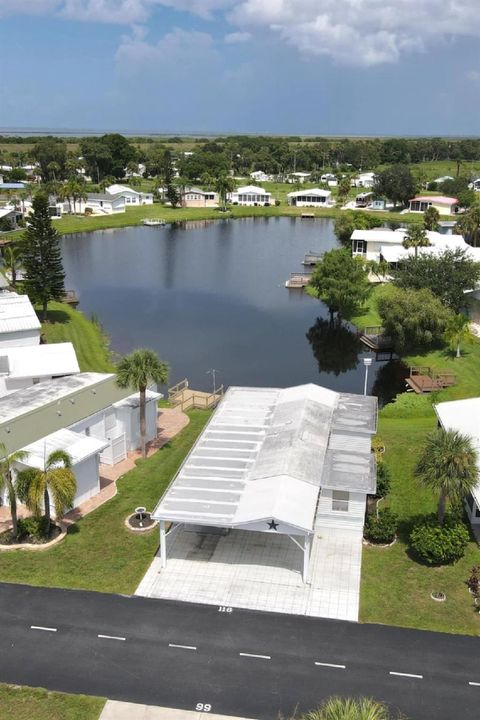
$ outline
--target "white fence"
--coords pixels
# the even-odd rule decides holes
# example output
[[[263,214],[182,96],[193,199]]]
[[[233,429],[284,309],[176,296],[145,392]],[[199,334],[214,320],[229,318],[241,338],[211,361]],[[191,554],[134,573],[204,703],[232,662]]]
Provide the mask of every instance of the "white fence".
[[[117,437],[109,439],[109,444],[101,454],[100,459],[101,463],[109,465],[114,465],[127,457],[126,434],[124,433]]]

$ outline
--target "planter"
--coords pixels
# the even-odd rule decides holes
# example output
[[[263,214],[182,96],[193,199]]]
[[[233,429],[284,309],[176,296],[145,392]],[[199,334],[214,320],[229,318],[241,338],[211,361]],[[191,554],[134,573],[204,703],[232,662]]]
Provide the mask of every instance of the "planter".
[[[436,592],[431,592],[430,595],[431,599],[435,601],[436,602],[445,602],[446,600],[446,595],[444,592],[440,591],[434,591]]]
[[[48,542],[42,543],[26,543],[4,544],[0,544],[0,552],[6,552],[12,550],[39,551],[46,550],[57,544],[63,540],[67,533],[68,527],[65,523],[58,521],[55,523],[60,530],[59,534]]]
[[[137,533],[144,533],[149,532],[155,528],[158,524],[157,521],[152,519],[149,512],[145,512],[144,517],[140,520],[136,511],[126,518],[125,523],[125,527],[132,532]]]
[[[395,537],[391,543],[386,544],[376,543],[372,542],[365,538],[363,538],[363,544],[367,546],[383,549],[392,547],[397,541],[397,537]]]

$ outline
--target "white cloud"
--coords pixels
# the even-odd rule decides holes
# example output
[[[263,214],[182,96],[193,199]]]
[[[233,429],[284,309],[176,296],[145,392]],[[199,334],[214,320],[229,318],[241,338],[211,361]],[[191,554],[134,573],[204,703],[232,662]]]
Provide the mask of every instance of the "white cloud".
[[[67,19],[94,22],[98,22],[116,24],[128,24],[145,22],[149,18],[148,3],[143,0],[65,0],[59,14]]]
[[[0,17],[10,16],[18,14],[37,15],[47,14],[56,10],[62,4],[60,0],[0,0]]]
[[[467,79],[474,83],[480,83],[480,71],[476,70],[471,70],[466,73],[466,75]]]
[[[229,20],[241,28],[267,28],[303,53],[310,55],[328,55],[338,61],[354,65],[372,65],[388,62],[396,62],[403,52],[425,49],[431,43],[448,37],[461,35],[480,36],[480,24],[478,20],[478,0],[243,0],[230,12]]]
[[[228,44],[238,44],[247,42],[251,40],[252,36],[250,32],[235,32],[226,34],[224,38],[224,42]]]

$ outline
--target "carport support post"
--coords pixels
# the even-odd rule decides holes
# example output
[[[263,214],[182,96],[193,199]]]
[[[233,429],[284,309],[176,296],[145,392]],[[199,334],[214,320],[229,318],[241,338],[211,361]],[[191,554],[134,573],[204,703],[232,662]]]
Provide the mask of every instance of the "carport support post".
[[[305,535],[304,544],[304,551],[303,574],[303,583],[307,583],[309,572],[309,565],[311,549],[311,535]]]
[[[165,569],[167,560],[166,555],[166,542],[165,521],[160,519],[160,545],[161,567]]]

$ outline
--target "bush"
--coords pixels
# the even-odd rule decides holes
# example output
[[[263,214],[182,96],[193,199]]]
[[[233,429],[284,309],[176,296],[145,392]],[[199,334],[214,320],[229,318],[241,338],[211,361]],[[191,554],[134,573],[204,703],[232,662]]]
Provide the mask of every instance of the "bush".
[[[275,201],[275,205],[276,207],[280,206],[281,202],[280,204],[280,200],[276,199]]]
[[[436,515],[426,517],[414,527],[410,535],[410,544],[412,549],[419,558],[430,565],[441,565],[454,563],[463,557],[467,545],[469,541],[469,532],[463,521],[455,514],[450,513],[445,518],[443,526],[439,525]]]
[[[370,542],[381,544],[390,544],[395,538],[398,522],[398,516],[388,508],[386,508],[379,511],[378,516],[375,514],[368,516],[365,527],[365,536]]]
[[[18,520],[19,537],[30,537],[41,540],[47,537],[49,530],[49,524],[45,516],[37,517],[33,516],[31,517],[23,518]]]
[[[382,462],[378,462],[377,467],[377,483],[376,496],[383,498],[387,496],[390,490],[391,480],[391,474],[387,466]]]

